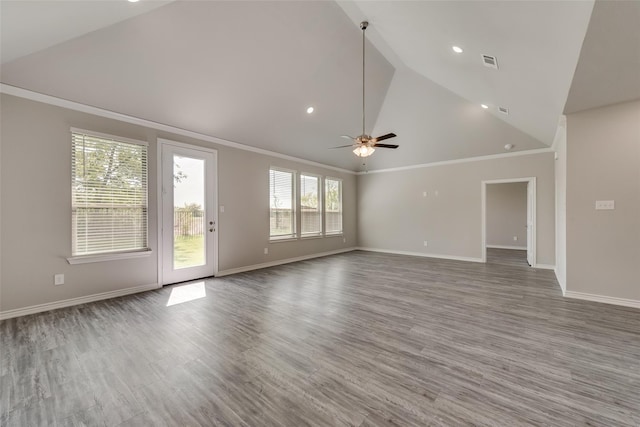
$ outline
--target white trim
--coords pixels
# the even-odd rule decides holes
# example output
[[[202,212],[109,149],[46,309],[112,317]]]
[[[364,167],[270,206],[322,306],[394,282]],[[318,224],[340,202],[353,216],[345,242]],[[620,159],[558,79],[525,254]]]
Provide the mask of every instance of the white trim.
[[[0,93],[2,93],[68,109],[146,127],[208,142],[220,145],[292,161],[354,175],[356,172],[349,170],[312,161],[291,156],[223,139],[152,121],[135,117],[120,113],[40,93],[2,83],[0,83]]]
[[[296,257],[273,261],[225,270],[219,272],[215,277],[220,277],[245,272],[260,269],[306,260],[316,258],[339,254],[342,253],[349,252],[359,249],[354,247],[342,249],[318,253]]]
[[[636,300],[613,297],[608,296],[585,293],[572,291],[565,291],[564,296],[568,298],[577,299],[610,304],[628,307],[636,308],[640,309],[640,300]]]
[[[324,214],[322,223],[323,234],[325,237],[334,236],[340,235],[341,237],[344,233],[344,217],[343,196],[343,192],[344,188],[343,183],[343,179],[330,176],[325,176],[322,183],[323,203],[322,209]],[[327,180],[339,182],[340,207],[341,227],[340,231],[326,232],[327,219],[326,198],[326,189],[327,191],[326,182]]]
[[[296,195],[299,208],[296,218],[299,216],[299,234],[301,240],[317,238],[323,238],[325,229],[325,211],[326,207],[324,203],[325,184],[324,183],[323,175],[314,174],[309,172],[299,171],[297,179],[297,188]],[[303,177],[316,178],[317,180],[317,202],[320,209],[320,228],[319,232],[311,232],[303,233],[303,215],[302,196],[301,192],[302,190],[302,181]]]
[[[161,140],[157,138],[156,143],[156,192],[156,200],[157,210],[156,212],[157,232],[156,236],[157,240],[157,276],[159,285],[163,283],[163,245],[162,237],[163,233],[163,197],[162,190],[163,192],[162,177],[162,147]]]
[[[546,264],[542,264],[538,263],[539,264],[535,264],[533,268],[540,269],[552,270],[555,271],[555,265]]]
[[[558,141],[560,140],[559,135],[563,131],[566,139],[566,130],[567,120],[566,115],[560,115],[557,126],[556,134],[555,134],[553,142],[550,148],[556,153],[557,149]]]
[[[215,231],[213,238],[213,275],[215,276],[218,270],[219,258],[219,241],[218,237],[220,231],[218,198],[219,190],[218,167],[218,150],[211,147],[204,147],[162,138],[157,138],[156,152],[157,162],[157,225],[158,256],[157,260],[158,270],[158,283],[164,284],[164,273],[163,268],[164,264],[163,253],[164,249],[163,242],[163,224],[164,218],[163,213],[164,209],[163,202],[163,162],[162,164],[163,147],[167,146],[194,151],[199,151],[213,156],[213,164],[214,174],[213,178],[215,185],[213,189],[213,218]]]
[[[137,145],[148,146],[148,142],[146,141],[133,139],[114,135],[98,132],[77,128],[71,127],[70,132],[82,135],[110,140],[116,142],[123,142]]]
[[[292,233],[284,235],[271,235],[271,226],[269,223],[269,242],[272,242],[296,240],[299,238],[299,230],[301,233],[301,219],[300,215],[301,209],[299,209],[300,197],[299,191],[300,187],[298,179],[300,175],[299,171],[272,165],[270,165],[268,173],[269,178],[267,182],[267,189],[269,196],[268,202],[269,208],[269,218],[271,214],[271,172],[273,171],[285,174],[291,174],[291,182],[292,186],[291,197],[292,227]]]
[[[471,162],[489,160],[498,159],[528,155],[532,155],[555,152],[550,148],[543,148],[539,149],[535,149],[515,152],[495,154],[482,156],[436,162],[421,164],[399,167],[357,172],[356,175],[363,175],[377,173],[384,173],[402,171],[414,169],[433,167],[450,165]]]
[[[72,265],[90,263],[111,261],[127,259],[148,257],[154,252],[150,249],[147,250],[130,252],[108,253],[91,255],[75,256],[67,258],[68,263]]]
[[[281,236],[274,236],[269,238],[269,243],[270,243],[290,242],[299,240],[297,236],[298,235],[285,235]]]
[[[489,184],[499,184],[506,183],[525,182],[529,183],[532,187],[533,196],[531,202],[532,206],[529,206],[529,198],[527,194],[527,211],[532,210],[532,214],[533,232],[531,237],[532,257],[532,266],[537,266],[537,242],[536,238],[537,230],[537,221],[536,210],[537,194],[536,177],[521,177],[519,178],[511,178],[491,180],[485,180],[481,181],[481,244],[482,262],[486,263],[487,256],[486,253],[487,246],[486,242],[487,238],[486,224],[487,218],[486,212],[487,208],[486,198],[487,186]]]
[[[466,257],[450,255],[427,253],[404,251],[399,251],[386,249],[365,247],[358,247],[355,249],[364,251],[402,255],[432,258],[452,260],[481,263],[483,262],[481,258],[470,257]]]
[[[499,249],[518,250],[525,250],[526,252],[527,248],[525,247],[518,246],[498,245],[491,245],[487,244],[486,247],[486,248],[493,249]]]
[[[563,297],[566,293],[566,283],[564,283],[558,273],[557,267],[553,269],[558,283],[561,289]]]
[[[151,284],[95,294],[48,303],[30,306],[22,308],[4,311],[0,312],[0,320],[8,319],[47,311],[88,303],[132,294],[162,288],[157,284]]]

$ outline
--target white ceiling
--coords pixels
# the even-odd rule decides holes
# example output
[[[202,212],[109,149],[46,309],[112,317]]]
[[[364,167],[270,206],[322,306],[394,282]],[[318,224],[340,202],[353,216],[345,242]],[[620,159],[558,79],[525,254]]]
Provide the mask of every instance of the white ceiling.
[[[547,145],[551,145],[565,102],[593,5],[592,1],[358,1],[340,3],[355,23],[367,17],[379,37],[372,40],[375,44],[381,38],[405,65],[432,81],[477,105],[483,103],[489,105],[491,113]],[[485,67],[481,60],[481,54],[497,56],[499,71]],[[499,105],[509,108],[509,115],[505,116],[496,110]],[[450,48],[454,45],[464,48],[463,54],[454,54]]]
[[[358,134],[361,122],[361,33],[334,2],[188,2],[172,3],[145,14],[93,32],[2,65],[2,79],[4,83],[157,122],[273,151],[350,169],[359,166],[356,157],[348,152],[327,149],[346,142],[339,135]],[[369,122],[374,123],[394,71],[392,67],[379,52],[369,48],[367,105]],[[306,115],[307,105],[313,105],[316,110],[313,115]]]
[[[631,100],[640,99],[640,1],[598,1],[594,8],[590,24],[584,42],[565,108],[565,112],[569,113]]]
[[[132,3],[120,0],[98,0],[66,1],[59,0],[31,1],[24,0],[18,1],[2,0],[1,4],[2,24],[0,30],[0,62],[5,63],[22,56],[36,52],[93,31],[147,12],[170,2],[157,0]]]
[[[52,1],[28,2],[1,1],[3,83],[269,150],[357,171],[361,163],[347,150],[328,150],[345,142],[338,135],[360,133],[361,59],[359,21],[369,19],[367,58],[367,132],[378,134],[395,131],[399,150],[379,150],[369,159],[369,170],[500,153],[506,143],[515,144],[515,151],[550,146],[568,94],[593,5],[592,1],[562,2],[419,1],[333,2],[215,2],[211,1],[139,2],[114,1],[55,2],[61,9],[51,9]],[[482,67],[480,53],[498,56],[499,71]],[[503,116],[493,108],[500,105],[510,108],[510,116]],[[459,44],[466,52],[455,56],[450,45]],[[638,28],[626,29],[628,36],[640,35]],[[304,113],[309,104],[317,108],[313,115]],[[478,108],[481,101],[493,107],[487,111]]]

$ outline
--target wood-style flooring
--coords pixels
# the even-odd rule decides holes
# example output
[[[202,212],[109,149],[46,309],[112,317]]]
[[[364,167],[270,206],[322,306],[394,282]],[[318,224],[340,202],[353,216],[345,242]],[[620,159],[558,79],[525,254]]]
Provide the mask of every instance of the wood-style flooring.
[[[0,322],[0,425],[121,426],[450,426],[640,426],[640,310],[563,298],[552,272],[519,265],[482,264],[355,251],[343,254],[219,278],[166,287],[160,290]]]
[[[503,249],[487,248],[487,264],[511,266],[529,267],[527,259],[527,251],[523,250]]]

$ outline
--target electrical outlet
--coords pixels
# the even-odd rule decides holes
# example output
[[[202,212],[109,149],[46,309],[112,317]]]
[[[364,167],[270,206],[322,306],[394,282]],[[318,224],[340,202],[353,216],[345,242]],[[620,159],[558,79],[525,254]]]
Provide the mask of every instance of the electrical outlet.
[[[426,240],[425,239],[423,243],[426,248],[428,245],[428,241]]]
[[[225,208],[222,204],[220,207],[220,212],[223,213],[225,212]]]
[[[427,197],[427,193],[425,190],[423,193],[423,197]]]
[[[343,243],[346,243],[346,238],[343,238]]]
[[[54,277],[54,285],[58,286],[59,285],[63,285],[64,283],[64,274],[55,274]]]
[[[615,209],[615,205],[614,200],[607,200],[605,201],[596,201],[595,204],[595,209],[598,210],[613,210]]]
[[[266,246],[264,249],[264,254],[267,255],[269,250],[268,249]]]
[[[518,240],[518,236],[513,236],[513,241],[517,241]]]

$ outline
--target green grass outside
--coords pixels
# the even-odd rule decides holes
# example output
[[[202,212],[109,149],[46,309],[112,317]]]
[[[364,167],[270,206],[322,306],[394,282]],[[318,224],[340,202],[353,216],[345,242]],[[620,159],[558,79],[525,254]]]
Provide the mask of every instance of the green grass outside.
[[[205,263],[204,236],[200,235],[201,236],[176,236],[174,240],[174,268],[177,269],[202,265]]]

